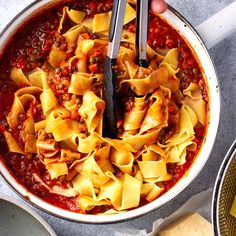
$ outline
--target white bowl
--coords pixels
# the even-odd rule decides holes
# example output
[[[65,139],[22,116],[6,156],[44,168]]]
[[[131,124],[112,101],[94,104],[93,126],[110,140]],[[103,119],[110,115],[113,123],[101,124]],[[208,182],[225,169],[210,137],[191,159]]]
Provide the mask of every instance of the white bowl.
[[[109,223],[122,221],[143,215],[160,207],[172,200],[190,184],[203,168],[209,157],[216,137],[218,127],[220,114],[220,97],[219,86],[215,70],[207,50],[202,40],[194,29],[177,11],[170,7],[162,16],[171,25],[186,39],[190,46],[197,56],[198,61],[204,72],[206,77],[206,83],[209,89],[209,122],[206,137],[197,157],[189,170],[179,182],[166,193],[149,204],[127,212],[113,215],[87,215],[76,213],[61,209],[46,202],[30,192],[16,181],[14,177],[10,173],[4,164],[0,162],[0,171],[5,179],[20,195],[39,208],[53,215],[63,218],[79,222],[94,223]],[[0,37],[0,52],[3,51],[9,39],[13,37],[14,33],[34,16],[56,4],[60,3],[62,1],[42,0],[33,3],[14,18],[12,22],[6,27]]]
[[[0,197],[0,223],[1,221],[0,228],[0,235],[7,235],[11,236],[15,235],[20,236],[56,236],[56,234],[53,230],[44,219],[27,206],[19,201],[6,196],[4,197]]]

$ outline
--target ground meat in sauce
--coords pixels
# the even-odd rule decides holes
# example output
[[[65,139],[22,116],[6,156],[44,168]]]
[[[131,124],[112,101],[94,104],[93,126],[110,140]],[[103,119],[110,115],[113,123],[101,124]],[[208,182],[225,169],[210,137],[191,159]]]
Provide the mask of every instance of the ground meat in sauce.
[[[9,72],[11,67],[21,68],[26,73],[38,67],[42,67],[46,70],[51,68],[45,62],[51,49],[52,44],[55,43],[57,47],[64,51],[69,51],[67,42],[63,36],[58,36],[57,30],[62,12],[61,6],[58,10],[52,10],[32,21],[31,24],[16,35],[7,50],[7,52],[2,58],[0,67],[0,148],[1,158],[7,165],[19,182],[27,187],[31,191],[45,200],[62,208],[77,212],[80,212],[75,198],[69,198],[49,193],[48,189],[38,182],[33,176],[33,174],[39,175],[50,187],[60,182],[63,187],[68,188],[68,181],[52,180],[37,154],[25,155],[8,153],[8,149],[2,134],[7,129],[10,131],[21,146],[22,141],[19,134],[22,126],[15,130],[9,130],[6,121],[6,117],[13,102],[15,87],[9,78]],[[180,70],[179,74],[181,90],[186,89],[191,82],[198,83],[206,103],[207,101],[207,95],[206,86],[200,69],[190,49],[178,33],[161,19],[152,15],[150,22],[150,26],[148,40],[148,44],[155,50],[159,49],[179,47],[179,65]],[[77,109],[81,106],[82,100],[81,96],[68,94],[68,87],[70,83],[71,74],[75,72],[77,68],[72,65],[70,68],[56,69],[55,73],[51,73],[49,77],[49,84],[55,94],[58,98],[60,103],[72,100]],[[112,7],[112,1],[97,1],[86,0],[82,1],[73,1],[69,3],[69,7],[78,10],[84,10],[89,17],[99,13],[110,11]],[[162,194],[172,187],[184,174],[188,170],[192,163],[197,153],[188,151],[185,165],[167,164],[168,172],[173,175],[173,179],[169,181],[164,182],[165,190]],[[88,58],[89,68],[91,72],[103,72],[103,63],[104,55],[98,50]],[[35,102],[30,105],[32,114],[36,121],[43,117],[42,109],[40,105]],[[162,131],[159,140],[162,143],[173,134],[176,128],[174,125]],[[199,150],[205,131],[205,127],[201,127],[195,130],[196,134],[196,141]],[[72,110],[72,116],[74,120],[79,120],[81,125],[80,130],[83,134],[87,132],[84,120],[79,117],[77,112]],[[123,99],[126,111],[132,110],[133,106],[133,98],[132,94]],[[90,213],[94,214],[100,212],[107,210],[107,207],[95,207]],[[133,21],[124,27],[134,33],[135,30],[135,22]],[[25,114],[21,114],[19,118],[23,124],[25,118]],[[94,87],[94,91],[98,93],[100,84]],[[124,112],[122,106],[118,116]],[[96,35],[90,34],[89,37],[96,38]],[[143,199],[140,205],[147,204]],[[178,99],[174,102],[178,105]],[[67,56],[71,56],[70,51]],[[173,108],[169,108],[173,113]]]

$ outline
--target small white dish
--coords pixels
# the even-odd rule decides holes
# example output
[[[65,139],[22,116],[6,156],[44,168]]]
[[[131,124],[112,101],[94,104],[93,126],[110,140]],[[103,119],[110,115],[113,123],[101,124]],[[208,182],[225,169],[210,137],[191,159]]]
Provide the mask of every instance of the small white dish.
[[[56,234],[46,221],[40,216],[30,208],[26,205],[15,199],[11,199],[10,197],[0,196],[0,236],[9,236],[13,235],[22,236],[56,236]]]

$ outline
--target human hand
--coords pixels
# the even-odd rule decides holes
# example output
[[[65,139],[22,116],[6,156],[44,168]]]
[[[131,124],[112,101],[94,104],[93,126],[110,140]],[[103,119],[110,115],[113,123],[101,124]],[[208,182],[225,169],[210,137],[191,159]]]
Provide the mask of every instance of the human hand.
[[[166,11],[167,7],[167,5],[165,1],[166,0],[151,0],[151,9],[154,13],[159,14],[160,14]]]

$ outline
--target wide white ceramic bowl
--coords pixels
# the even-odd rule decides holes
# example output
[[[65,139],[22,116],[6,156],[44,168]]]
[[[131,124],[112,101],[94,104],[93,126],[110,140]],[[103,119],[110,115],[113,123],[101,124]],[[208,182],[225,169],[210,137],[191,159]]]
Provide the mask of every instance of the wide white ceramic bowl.
[[[209,158],[216,136],[219,122],[220,112],[220,100],[219,87],[215,70],[206,48],[203,42],[193,27],[176,11],[172,8],[170,6],[166,13],[161,16],[179,32],[186,40],[196,55],[196,57],[205,75],[209,93],[209,120],[206,137],[197,157],[189,170],[179,182],[166,193],[149,204],[127,212],[113,215],[85,215],[76,213],[61,209],[46,202],[30,192],[16,181],[14,177],[10,173],[4,164],[5,163],[0,162],[0,171],[5,180],[25,199],[34,205],[48,213],[63,218],[79,222],[94,223],[109,223],[122,221],[143,215],[155,209],[159,208],[174,198],[189,185],[202,169]],[[26,24],[30,19],[62,1],[46,0],[42,0],[40,1],[36,1],[25,9],[13,19],[3,31],[0,36],[0,56],[9,41],[18,29]]]
[[[15,235],[20,236],[56,236],[56,233],[54,231],[45,220],[28,206],[21,201],[5,195],[2,197],[0,192],[0,223],[1,221],[0,230],[0,235],[7,235],[11,236]]]

